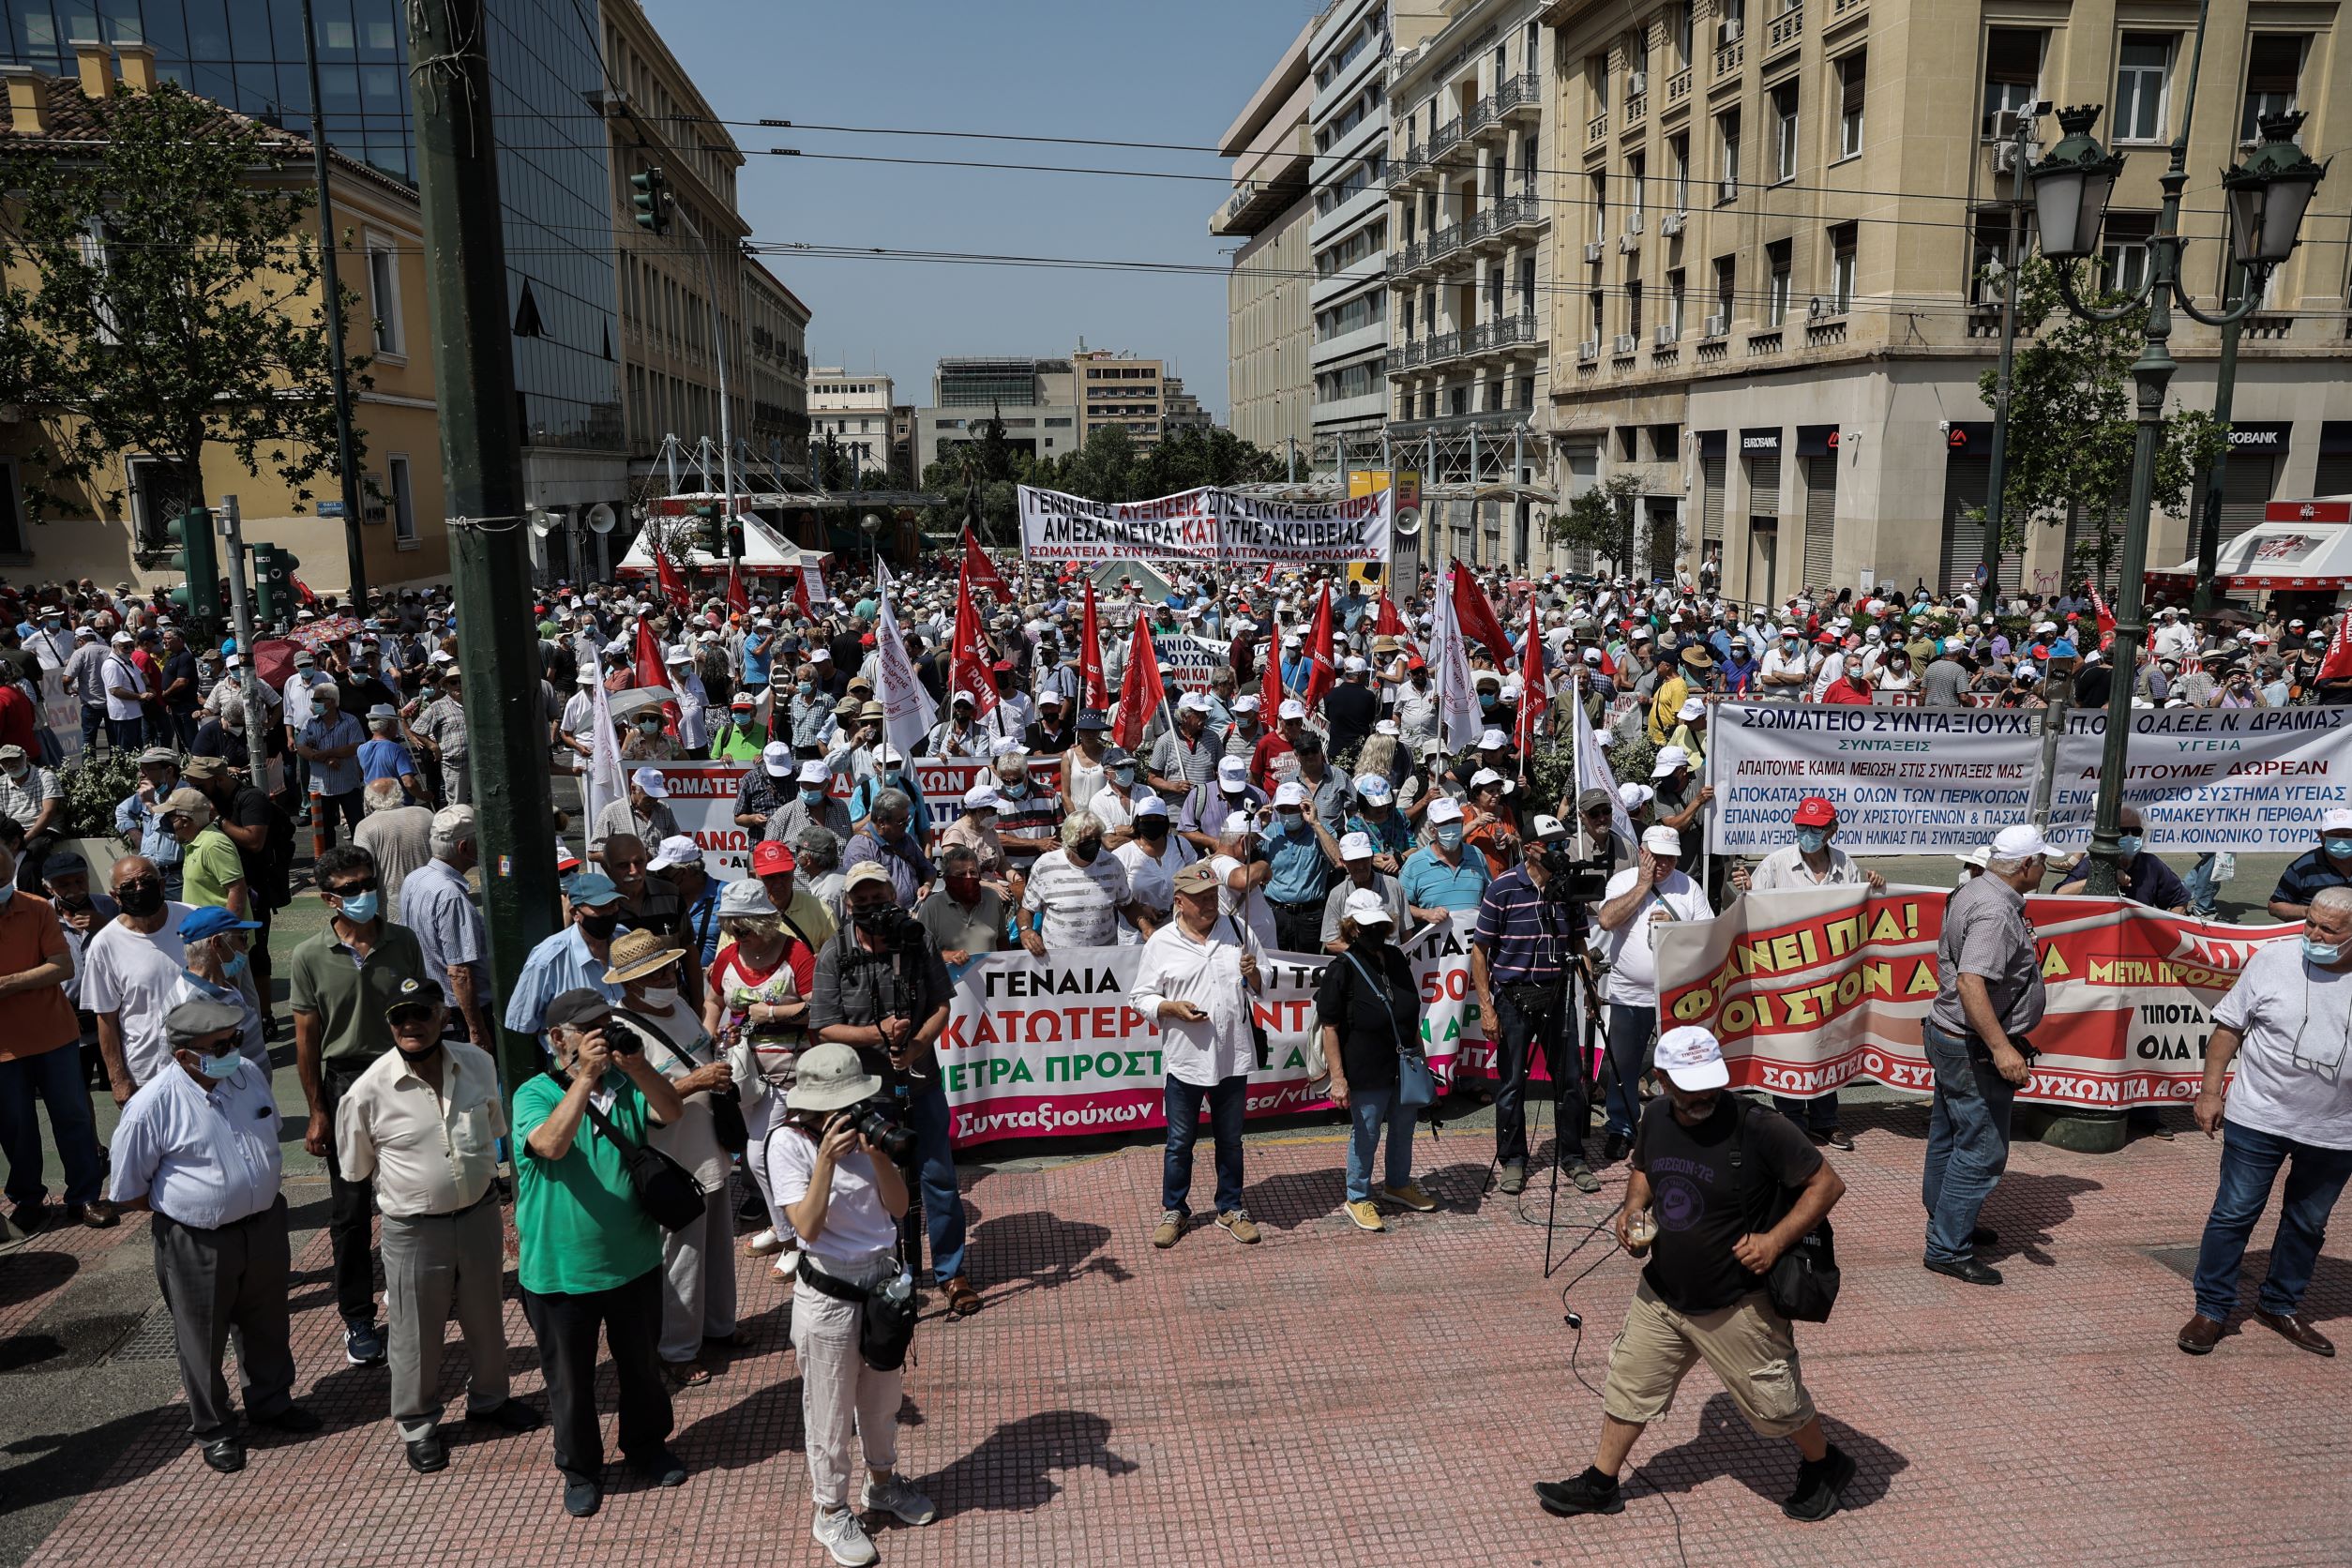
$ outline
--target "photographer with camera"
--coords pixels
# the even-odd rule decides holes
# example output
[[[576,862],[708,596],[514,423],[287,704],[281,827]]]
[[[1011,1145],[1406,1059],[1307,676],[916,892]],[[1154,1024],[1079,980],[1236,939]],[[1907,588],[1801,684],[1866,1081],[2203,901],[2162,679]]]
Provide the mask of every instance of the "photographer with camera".
[[[981,1298],[965,1276],[965,1219],[949,1138],[951,1118],[932,1046],[949,1018],[950,987],[943,962],[924,928],[897,903],[890,875],[879,863],[866,862],[852,870],[843,888],[847,924],[819,953],[808,1015],[811,1040],[848,1046],[889,1084],[913,1139],[893,1157],[914,1159],[936,1283],[958,1317],[979,1311]]]
[[[792,1307],[792,1336],[803,1383],[804,1436],[815,1511],[811,1534],[846,1568],[875,1562],[878,1554],[848,1500],[851,1439],[854,1432],[867,1468],[858,1508],[921,1527],[936,1518],[935,1504],[895,1472],[905,1347],[912,1327],[912,1287],[895,1244],[909,1200],[904,1177],[872,1134],[879,1119],[871,1108],[885,1087],[846,1043],[815,1045],[801,1057],[783,1116],[769,1130],[767,1161],[777,1201],[801,1243],[799,1272]]]

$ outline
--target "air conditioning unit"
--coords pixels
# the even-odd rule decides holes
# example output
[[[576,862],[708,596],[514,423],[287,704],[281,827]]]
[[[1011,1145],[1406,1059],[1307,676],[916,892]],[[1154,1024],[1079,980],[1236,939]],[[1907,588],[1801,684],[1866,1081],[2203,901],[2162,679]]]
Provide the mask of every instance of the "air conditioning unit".
[[[1717,197],[1719,203],[1730,203],[1737,200],[1740,187],[1737,179],[1719,179]]]
[[[1602,261],[1604,249],[1604,241],[1594,240],[1587,243],[1584,249],[1584,260],[1591,264]]]
[[[1628,215],[1624,233],[1628,235],[1638,235],[1644,232],[1644,213],[1638,209]]]
[[[1706,338],[1714,339],[1725,337],[1727,332],[1728,318],[1726,313],[1718,313],[1706,317],[1702,335]]]
[[[1647,71],[1636,70],[1630,74],[1629,88],[1629,97],[1640,97],[1647,93]]]
[[[1582,340],[1577,346],[1577,355],[1580,362],[1588,363],[1598,359],[1600,346],[1598,338]]]
[[[1732,17],[1723,22],[1721,31],[1721,44],[1726,46],[1740,41],[1743,34],[1743,17]]]
[[[2009,173],[2016,172],[2016,162],[2020,144],[2012,139],[1995,143],[1993,158],[1994,171],[1998,173]],[[2040,152],[2038,142],[2028,140],[2024,146],[2029,160]]]
[[[1663,215],[1660,227],[1660,236],[1671,238],[1680,235],[1683,231],[1686,221],[1686,214],[1680,211]]]
[[[1653,337],[1654,346],[1660,350],[1674,346],[1679,335],[1672,325],[1661,324],[1654,328]]]
[[[1621,236],[1618,242],[1618,249],[1621,254],[1634,254],[1639,249],[1639,240],[1637,233],[1629,233]]]
[[[1808,321],[1818,321],[1833,313],[1827,301],[1817,296],[1809,299],[1806,312]]]
[[[1636,334],[1622,333],[1616,336],[1614,340],[1613,351],[1616,355],[1622,356],[1632,355],[1636,351],[1638,339]]]

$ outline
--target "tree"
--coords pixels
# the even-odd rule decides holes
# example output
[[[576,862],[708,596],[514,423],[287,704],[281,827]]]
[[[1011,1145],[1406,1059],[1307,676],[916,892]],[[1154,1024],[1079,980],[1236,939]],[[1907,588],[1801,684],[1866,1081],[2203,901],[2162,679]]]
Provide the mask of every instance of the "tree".
[[[1134,469],[1140,495],[1166,495],[1205,486],[1222,487],[1283,479],[1286,466],[1279,459],[1223,428],[1186,428],[1167,433],[1158,444],[1138,453]]]
[[[2118,321],[2088,324],[2065,308],[2053,264],[2037,255],[2028,258],[2018,281],[2020,343],[2015,354],[2005,446],[2002,552],[2022,550],[2030,525],[2063,526],[2073,517],[2082,530],[2069,571],[2091,576],[2111,591],[2127,511],[2136,440],[2135,392],[2130,368],[2143,342],[2144,310],[2133,310]],[[2186,510],[2191,483],[2223,449],[2226,433],[2209,415],[2175,404],[2166,412],[2154,475],[2153,506],[2175,515]],[[1980,375],[1980,391],[1990,403],[1997,386],[1997,368]],[[2123,304],[2122,296],[2108,295],[2098,302],[2107,308]]]
[[[334,469],[336,442],[331,360],[315,237],[301,227],[314,201],[308,184],[279,179],[281,168],[309,166],[307,147],[169,83],[83,106],[103,139],[77,132],[72,145],[28,138],[0,153],[0,179],[12,196],[0,237],[0,386],[38,418],[44,433],[25,458],[38,474],[23,486],[27,510],[37,516],[68,505],[68,491],[110,509],[122,504],[117,464],[128,452],[153,456],[163,468],[155,516],[202,502],[202,460],[207,446],[227,446],[245,472],[259,477],[264,463],[305,502],[310,481]],[[370,385],[365,354],[347,359],[354,388]],[[358,296],[342,290],[346,311]]]
[[[1566,507],[1553,513],[1550,525],[1556,541],[1608,561],[1621,572],[1632,566],[1635,550],[1635,500],[1642,485],[1637,475],[1620,472],[1575,497]]]

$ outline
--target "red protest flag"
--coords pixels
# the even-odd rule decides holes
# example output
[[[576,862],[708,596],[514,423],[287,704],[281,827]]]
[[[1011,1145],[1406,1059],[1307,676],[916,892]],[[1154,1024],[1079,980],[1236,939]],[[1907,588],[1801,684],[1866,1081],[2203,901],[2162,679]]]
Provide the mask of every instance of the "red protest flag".
[[[2323,681],[2337,679],[2352,678],[2352,610],[2340,616],[2317,672],[2317,679]]]
[[[807,582],[805,570],[796,570],[792,574],[792,597],[795,608],[805,619],[814,622],[816,614]]]
[[[1139,747],[1149,723],[1165,703],[1166,694],[1147,618],[1138,614],[1135,622],[1133,646],[1123,678],[1118,715],[1112,736],[1120,746],[1131,752]]]
[[[2097,628],[2103,639],[2112,633],[2116,626],[2116,619],[2099,591],[2093,586],[2090,596],[2094,609]]]
[[[747,589],[739,563],[731,563],[726,600],[729,611],[737,615],[747,615],[749,611],[749,601]]]
[[[1001,603],[1013,603],[1016,597],[1010,586],[967,526],[963,531],[963,580],[967,591],[972,587],[988,587]]]
[[[1287,694],[1281,672],[1281,639],[1278,627],[1268,636],[1265,653],[1265,665],[1261,681],[1259,721],[1271,729],[1276,724],[1279,709]]]
[[[979,614],[972,596],[968,578],[960,584],[956,617],[951,636],[950,691],[969,694],[974,702],[974,717],[990,714],[998,703],[992,672],[993,653],[982,628]]]
[[[670,691],[671,684],[660,647],[649,621],[640,617],[638,621],[633,650],[633,681],[639,687],[656,687]],[[660,705],[667,725],[673,735],[680,715],[680,709],[673,691]]]
[[[1452,574],[1452,590],[1457,623],[1464,635],[1485,643],[1498,665],[1508,657],[1513,650],[1491,604],[1468,567],[1456,560]]]
[[[1395,637],[1401,644],[1412,645],[1414,640],[1410,628],[1389,595],[1384,591],[1380,597],[1375,626],[1375,635]]]
[[[1527,768],[1541,719],[1547,717],[1548,708],[1539,613],[1535,600],[1530,596],[1529,607],[1529,625],[1523,647],[1522,690],[1517,713],[1515,740],[1522,770]]]
[[[1305,688],[1301,699],[1311,711],[1336,682],[1336,671],[1332,659],[1333,612],[1329,580],[1322,584],[1316,614],[1308,633],[1308,670]]]
[[[1081,710],[1108,711],[1109,702],[1096,606],[1094,582],[1091,576],[1085,580],[1079,668]]]
[[[655,561],[658,584],[662,596],[679,612],[684,613],[689,606],[689,595],[682,575],[668,548],[669,540],[657,540],[652,551]]]

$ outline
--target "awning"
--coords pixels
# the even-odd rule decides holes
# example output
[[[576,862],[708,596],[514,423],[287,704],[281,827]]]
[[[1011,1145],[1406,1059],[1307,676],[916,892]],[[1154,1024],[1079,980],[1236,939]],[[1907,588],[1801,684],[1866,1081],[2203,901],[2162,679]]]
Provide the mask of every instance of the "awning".
[[[2267,521],[2222,543],[2217,560],[2216,585],[2224,591],[2332,591],[2352,588],[2352,522]],[[2199,578],[2198,561],[2193,558],[2167,571],[2149,571],[2146,578],[2149,584],[2194,591]]]
[[[785,537],[770,523],[747,511],[738,513],[745,532],[744,573],[752,576],[777,576],[796,572],[807,566],[822,566],[833,559],[828,553],[801,548]],[[617,576],[652,578],[655,574],[650,532],[641,531],[616,569]],[[686,552],[690,569],[697,574],[725,577],[730,564],[724,556],[713,554],[697,543]]]

